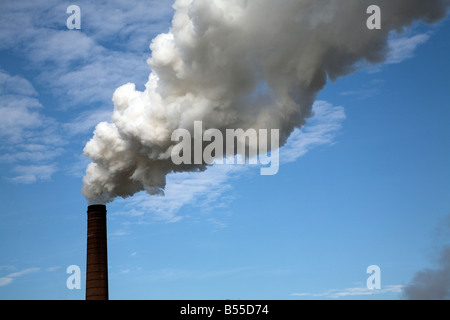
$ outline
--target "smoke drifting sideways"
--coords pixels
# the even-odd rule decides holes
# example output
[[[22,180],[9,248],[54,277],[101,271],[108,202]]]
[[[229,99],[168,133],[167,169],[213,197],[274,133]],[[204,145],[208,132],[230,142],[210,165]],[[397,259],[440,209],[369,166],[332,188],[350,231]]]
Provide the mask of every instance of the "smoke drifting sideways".
[[[427,269],[417,272],[409,284],[403,288],[403,296],[409,300],[450,300],[450,246],[446,246],[441,252],[439,262],[439,266],[435,269]]]
[[[403,298],[410,300],[450,300],[450,215],[440,222],[433,235],[435,236],[439,244],[436,251],[433,252],[433,256],[437,256],[437,262],[434,268],[427,268],[417,272],[408,284],[403,289]]]
[[[113,96],[114,110],[111,123],[102,122],[96,127],[93,139],[87,143],[83,153],[93,160],[87,169],[82,192],[90,204],[105,204],[119,197],[125,198],[144,190],[153,195],[164,193],[167,175],[171,173],[200,171],[206,169],[205,165],[175,166],[171,160],[171,151],[175,144],[170,138],[175,129],[186,129],[193,133],[194,121],[203,121],[203,130],[214,128],[224,132],[228,129],[280,129],[280,148],[284,145],[294,129],[303,127],[312,115],[312,106],[318,94],[329,80],[334,81],[355,71],[363,64],[377,64],[385,61],[388,51],[388,41],[391,31],[400,32],[418,20],[430,24],[446,17],[450,0],[348,0],[344,1],[326,0],[176,0],[173,6],[175,11],[170,31],[155,37],[150,46],[152,53],[148,61],[151,71],[145,91],[137,91],[135,84],[127,84],[117,89]],[[382,11],[382,30],[367,29],[367,8],[371,5],[379,5]]]

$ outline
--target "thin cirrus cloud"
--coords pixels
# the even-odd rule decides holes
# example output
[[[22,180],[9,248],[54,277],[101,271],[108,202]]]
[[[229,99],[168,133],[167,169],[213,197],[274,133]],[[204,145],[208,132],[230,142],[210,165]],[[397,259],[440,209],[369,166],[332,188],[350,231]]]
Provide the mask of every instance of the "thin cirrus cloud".
[[[403,62],[409,59],[413,58],[415,53],[419,47],[427,42],[431,37],[430,35],[421,33],[423,34],[408,35],[400,34],[392,34],[389,39],[388,44],[388,49],[387,58],[384,64],[387,65],[394,64],[398,64]],[[376,73],[380,71],[383,65],[379,65],[373,66],[372,64],[368,69],[368,73]]]
[[[10,178],[10,181],[20,184],[31,184],[35,183],[40,180],[47,180],[51,179],[52,175],[57,171],[56,165],[52,164],[48,165],[26,165],[24,166],[20,165],[13,168],[15,175],[13,178]]]
[[[43,107],[38,98],[38,94],[29,80],[17,75],[11,75],[4,71],[0,71],[0,111],[2,115],[0,119],[0,131],[1,151],[0,162],[13,165],[12,172],[14,176],[7,178],[11,182],[21,184],[30,184],[42,180],[48,180],[57,170],[53,160],[61,154],[63,142],[55,132],[57,124],[52,118],[47,117],[42,114]]]
[[[26,79],[20,76],[14,76],[0,69],[0,115],[0,138],[6,138],[18,143],[21,139],[25,130],[41,126],[44,120],[40,112],[42,106],[37,97],[37,93],[32,84]]]
[[[213,166],[204,172],[172,174],[168,178],[168,185],[164,196],[150,196],[144,192],[136,195],[125,204],[120,200],[116,201],[121,206],[134,208],[130,211],[125,210],[118,214],[134,217],[142,217],[147,214],[152,214],[153,219],[160,222],[169,223],[174,223],[186,218],[177,214],[184,207],[190,205],[200,207],[205,209],[210,204],[214,203],[214,207],[221,206],[226,200],[222,199],[218,202],[219,198],[227,191],[231,189],[231,180],[237,175],[241,175],[246,169],[245,167],[229,166]]]
[[[356,287],[341,289],[332,289],[319,293],[294,293],[290,296],[299,297],[322,297],[326,299],[336,299],[349,297],[352,298],[366,296],[385,294],[390,294],[388,293],[396,294],[401,293],[404,286],[402,285],[388,285],[379,290],[373,289],[369,289],[365,287]]]
[[[418,34],[411,36],[393,34],[388,42],[388,53],[385,65],[399,64],[409,59],[413,58],[415,53],[419,47],[427,42],[431,37],[427,34]],[[380,94],[380,90],[377,86],[381,81],[375,81],[361,88],[358,88],[341,92],[340,95],[354,99],[362,100],[367,99]],[[370,73],[376,73],[380,71],[383,65],[378,65],[376,66],[370,65],[367,70]]]
[[[0,287],[9,285],[10,284],[16,279],[23,276],[31,273],[36,272],[40,270],[40,268],[29,268],[21,271],[15,272],[9,274],[4,277],[0,277]]]
[[[96,109],[87,111],[82,113],[73,120],[61,125],[70,135],[79,135],[89,133],[99,122],[106,121],[111,117],[111,111],[108,107],[103,109]]]
[[[55,119],[44,115],[45,109],[39,100],[39,96],[30,81],[19,75],[10,75],[4,71],[0,71],[0,114],[0,133],[1,149],[0,162],[12,166],[11,173],[7,180],[17,184],[31,184],[39,181],[51,179],[52,175],[61,167],[57,160],[62,156],[67,154],[66,148],[71,142],[76,142],[73,137],[89,133],[98,122],[106,120],[110,117],[110,112],[106,109],[96,109],[87,111],[67,123],[60,123]],[[74,164],[78,163],[78,159],[74,159]]]
[[[404,61],[413,57],[416,50],[419,46],[427,42],[430,38],[430,36],[426,34],[418,34],[410,37],[406,36],[398,37],[391,38],[389,42],[389,50],[390,50],[386,64],[393,64],[400,63]]]
[[[319,146],[332,144],[336,135],[342,127],[342,124],[346,117],[344,108],[340,106],[334,106],[328,102],[324,101],[316,101],[313,107],[313,111],[315,116],[308,121],[308,125],[301,129],[296,129],[289,139],[287,145],[280,150],[280,163],[287,163],[294,162],[299,158],[303,156],[312,149]]]
[[[67,5],[54,0],[45,1],[23,1],[19,3],[2,3],[0,13],[0,26],[2,30],[0,37],[0,50],[7,50],[24,59],[27,66],[38,73],[35,79],[52,93],[62,103],[59,108],[85,108],[94,103],[110,104],[114,89],[129,81],[143,82],[149,73],[145,61],[149,53],[149,45],[152,38],[169,24],[170,20],[164,18],[172,14],[171,3],[156,1],[130,1],[125,4],[117,1],[97,2],[80,1],[76,4],[81,8],[82,26],[81,31],[67,30],[66,19],[70,16],[66,13]]]

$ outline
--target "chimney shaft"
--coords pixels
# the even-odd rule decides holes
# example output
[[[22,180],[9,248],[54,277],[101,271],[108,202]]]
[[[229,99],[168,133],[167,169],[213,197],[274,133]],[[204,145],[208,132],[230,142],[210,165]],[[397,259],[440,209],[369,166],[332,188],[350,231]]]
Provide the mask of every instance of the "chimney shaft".
[[[88,207],[87,250],[86,286],[86,300],[108,300],[108,274],[107,251],[107,222],[106,215],[107,213],[106,206],[102,205],[94,205]]]

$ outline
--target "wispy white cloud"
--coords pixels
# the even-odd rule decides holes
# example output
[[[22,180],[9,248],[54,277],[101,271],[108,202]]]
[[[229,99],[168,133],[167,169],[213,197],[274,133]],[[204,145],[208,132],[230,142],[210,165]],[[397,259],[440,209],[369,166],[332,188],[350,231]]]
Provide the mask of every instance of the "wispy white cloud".
[[[303,297],[307,297],[311,298],[318,297],[336,299],[348,297],[352,297],[354,298],[358,296],[379,295],[383,294],[396,293],[398,294],[401,293],[404,286],[402,285],[386,285],[382,289],[376,290],[369,289],[366,287],[354,287],[343,289],[331,289],[321,293],[294,293],[290,295],[292,296]]]
[[[5,286],[9,284],[13,281],[13,278],[7,277],[0,277],[0,287]]]
[[[402,62],[413,57],[416,50],[419,46],[427,42],[430,38],[430,36],[426,34],[419,34],[412,36],[406,36],[394,37],[390,39],[389,44],[389,50],[388,58],[386,63],[391,64],[401,63]]]
[[[0,70],[0,139],[7,139],[16,143],[22,141],[24,133],[28,130],[39,128],[45,123],[45,119],[40,112],[42,106],[37,97],[37,93],[30,81],[18,75],[12,75]]]
[[[45,65],[49,63],[56,64],[55,68],[44,68],[44,70],[66,69],[70,69],[74,64],[86,62],[87,60],[99,55],[103,54],[104,49],[84,33],[80,32],[70,32],[67,30],[57,30],[46,28],[42,28],[30,41],[27,45],[26,51],[28,60],[31,65]],[[58,81],[58,79],[53,80]]]
[[[413,35],[409,34],[402,34],[392,33],[388,42],[388,51],[386,60],[384,64],[378,65],[370,65],[367,71],[370,73],[377,73],[381,71],[384,65],[389,65],[402,63],[406,60],[413,58],[416,51],[419,47],[427,42],[431,37],[430,35],[426,34],[417,34]]]
[[[47,272],[53,272],[57,271],[61,269],[61,266],[52,266],[54,267],[49,267],[46,269],[44,270]]]
[[[101,2],[81,1],[80,6],[84,12],[102,12],[102,15],[90,15],[85,17],[85,24],[89,26],[89,35],[101,43],[114,40],[119,47],[125,48],[129,51],[141,52],[148,49],[149,41],[155,35],[163,30],[168,30],[173,13],[172,2],[153,0],[142,1],[136,0],[132,0],[125,2],[118,0],[112,0],[105,2]]]
[[[222,204],[217,202],[220,196],[225,192],[231,188],[230,182],[234,175],[241,174],[246,167],[230,166],[213,166],[204,172],[175,174],[168,177],[167,186],[164,196],[150,196],[144,192],[137,195],[127,201],[132,210],[122,213],[129,216],[142,216],[149,213],[153,214],[154,220],[170,223],[178,222],[184,218],[177,214],[182,207],[190,205],[201,207],[207,209]]]
[[[35,183],[40,180],[47,180],[51,179],[52,175],[57,171],[56,165],[27,165],[25,166],[17,166],[13,168],[13,172],[15,173],[15,177],[9,178],[9,180],[15,183],[22,184],[30,184]]]
[[[104,120],[108,120],[111,112],[105,109],[96,109],[82,113],[76,118],[67,123],[60,123],[54,119],[43,114],[45,109],[39,100],[35,88],[29,80],[19,75],[12,75],[0,69],[0,139],[2,143],[0,147],[0,162],[14,165],[11,171],[15,175],[7,180],[15,183],[28,184],[43,180],[48,180],[57,170],[58,164],[54,161],[65,153],[65,149],[71,137],[82,134],[90,134],[97,123]],[[74,163],[79,163],[78,158],[74,157]]]
[[[0,287],[8,285],[12,283],[14,279],[18,278],[30,273],[36,272],[40,270],[40,268],[29,268],[17,272],[11,273],[4,277],[0,277]]]
[[[0,95],[14,95],[34,97],[38,96],[37,92],[33,86],[29,81],[22,77],[17,75],[13,76],[4,71],[0,71]]]
[[[71,121],[62,125],[62,127],[66,130],[69,135],[91,134],[96,125],[101,122],[110,120],[112,112],[111,108],[105,108],[103,109],[96,109],[83,112],[77,117]]]
[[[319,146],[332,144],[337,134],[342,127],[342,123],[346,118],[344,107],[338,107],[334,106],[328,102],[322,101],[318,101],[313,105],[314,117],[310,119],[307,125],[301,129],[296,130],[289,139],[287,145],[280,150],[280,160],[281,164],[293,162],[303,156],[312,149]]]
[[[128,82],[145,83],[149,72],[146,60],[150,53],[149,46],[151,39],[166,28],[168,31],[173,11],[169,2],[131,0],[126,3],[119,1],[77,1],[82,17],[82,27],[80,31],[67,30],[65,25],[68,15],[66,11],[68,4],[53,0],[35,1],[24,0],[19,3],[3,3],[0,12],[0,26],[2,30],[0,37],[0,49],[9,50],[19,57],[25,59],[28,68],[37,71],[36,78],[40,84],[52,92],[62,109],[72,108],[81,109],[89,107],[92,103],[99,103],[103,105],[111,105],[112,94],[116,88]]]
[[[13,142],[18,142],[22,141],[26,130],[30,130],[39,128],[43,124],[43,120],[41,115],[37,112],[26,107],[19,107],[18,104],[14,107],[11,105],[13,101],[4,102],[8,104],[0,104],[0,114],[2,115],[0,119],[0,137],[6,138]]]
[[[27,161],[32,159],[34,163],[42,163],[50,161],[63,153],[63,149],[57,146],[54,147],[52,146],[41,144],[20,144],[9,149],[5,149],[5,153],[0,156],[0,162],[15,163],[21,161]]]
[[[94,104],[105,106],[112,106],[111,100],[116,88],[129,82],[133,82],[144,83],[148,75],[148,67],[145,61],[143,54],[137,54],[125,52],[119,52],[103,49],[100,54],[93,55],[87,60],[73,66],[63,68],[44,70],[37,79],[44,83],[61,102],[61,109],[73,109],[82,110]]]
[[[34,183],[40,180],[48,180],[56,170],[53,160],[64,152],[62,147],[64,143],[57,132],[57,125],[56,121],[42,114],[43,107],[38,99],[36,90],[30,81],[19,75],[12,75],[0,70],[0,137],[1,147],[0,162],[13,164],[12,173],[15,175],[7,180],[15,183],[26,184]]]

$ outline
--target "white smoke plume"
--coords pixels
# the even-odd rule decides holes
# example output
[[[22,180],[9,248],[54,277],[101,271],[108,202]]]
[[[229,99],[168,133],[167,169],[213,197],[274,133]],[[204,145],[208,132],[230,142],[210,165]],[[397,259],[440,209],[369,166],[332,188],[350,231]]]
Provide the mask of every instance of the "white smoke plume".
[[[134,84],[127,84],[117,89],[113,97],[114,111],[111,123],[100,123],[96,128],[94,138],[86,145],[84,153],[93,160],[87,169],[82,192],[90,203],[107,203],[118,197],[127,197],[144,190],[151,194],[163,194],[168,174],[174,172],[204,170],[206,166],[174,166],[170,157],[174,144],[171,140],[172,131],[181,128],[193,131],[194,121],[203,121],[203,129],[280,129],[280,148],[295,128],[301,128],[312,115],[312,107],[317,95],[329,80],[336,80],[355,71],[358,65],[382,63],[387,58],[389,33],[393,30],[399,32],[416,21],[432,23],[446,16],[450,0],[281,0],[177,0],[174,4],[175,13],[170,31],[155,38],[151,44],[152,55],[148,61],[151,71],[145,92],[137,91]],[[367,9],[371,5],[378,5],[382,11],[382,30],[370,30],[366,27]]]

